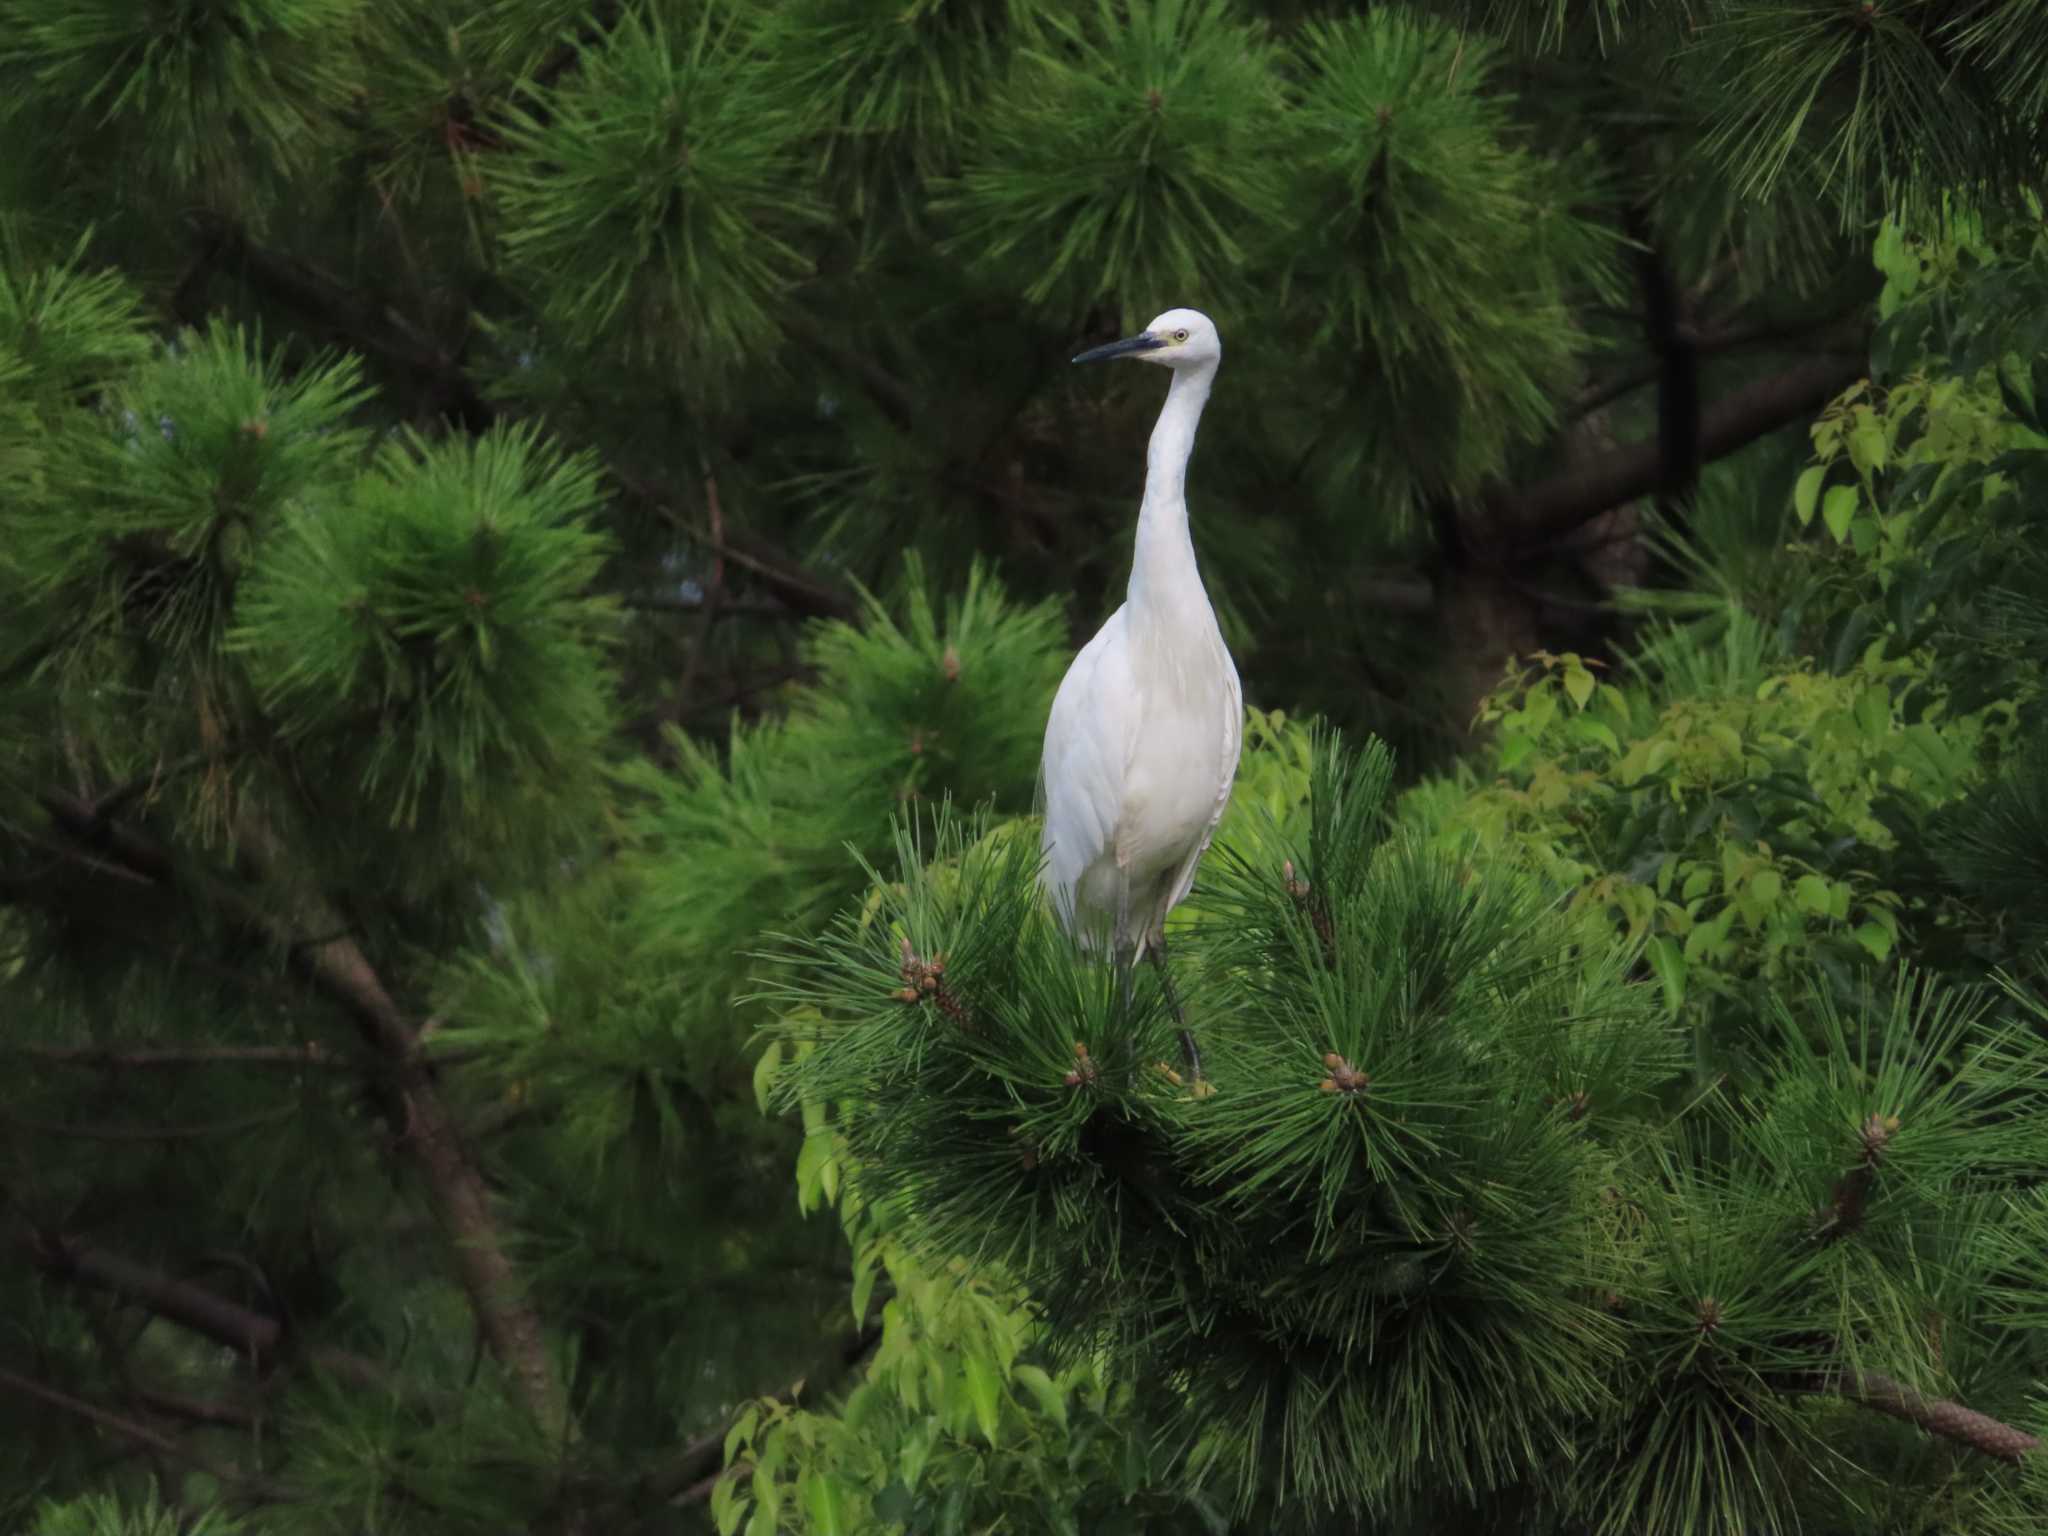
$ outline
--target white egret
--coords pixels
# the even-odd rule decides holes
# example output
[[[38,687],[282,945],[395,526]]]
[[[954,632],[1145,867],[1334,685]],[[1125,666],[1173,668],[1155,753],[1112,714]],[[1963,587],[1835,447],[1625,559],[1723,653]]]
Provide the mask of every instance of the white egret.
[[[1078,654],[1055,695],[1041,762],[1045,883],[1063,923],[1088,949],[1108,949],[1128,988],[1131,969],[1142,955],[1159,966],[1196,1092],[1202,1091],[1200,1060],[1166,968],[1164,921],[1192,887],[1196,867],[1226,806],[1240,754],[1243,710],[1240,683],[1197,569],[1184,494],[1186,468],[1221,356],[1220,340],[1211,319],[1191,309],[1161,313],[1141,334],[1081,353],[1076,364],[1126,356],[1171,369],[1171,387],[1152,433],[1126,600]]]

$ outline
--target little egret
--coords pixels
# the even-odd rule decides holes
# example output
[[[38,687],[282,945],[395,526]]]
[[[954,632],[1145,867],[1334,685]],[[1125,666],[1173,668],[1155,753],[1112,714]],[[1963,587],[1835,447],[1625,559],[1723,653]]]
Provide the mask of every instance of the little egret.
[[[1142,955],[1157,964],[1180,1031],[1194,1091],[1203,1092],[1200,1060],[1166,968],[1164,920],[1186,894],[1228,800],[1241,749],[1242,703],[1239,679],[1199,575],[1189,530],[1183,483],[1198,424],[1221,358],[1220,338],[1208,316],[1175,308],[1160,315],[1140,334],[1081,353],[1074,363],[1129,357],[1170,368],[1172,380],[1148,447],[1146,479],[1126,600],[1078,654],[1055,695],[1041,762],[1045,883],[1063,924],[1087,949],[1108,950],[1128,992],[1131,969]]]

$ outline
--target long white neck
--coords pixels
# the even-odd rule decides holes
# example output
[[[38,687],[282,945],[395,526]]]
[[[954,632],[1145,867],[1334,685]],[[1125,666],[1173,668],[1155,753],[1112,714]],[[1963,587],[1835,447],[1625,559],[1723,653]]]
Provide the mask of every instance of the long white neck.
[[[1201,586],[1188,526],[1184,480],[1199,421],[1215,375],[1214,362],[1176,371],[1149,443],[1147,477],[1137,530],[1128,599],[1135,618],[1169,622],[1197,611],[1206,616],[1210,611]]]

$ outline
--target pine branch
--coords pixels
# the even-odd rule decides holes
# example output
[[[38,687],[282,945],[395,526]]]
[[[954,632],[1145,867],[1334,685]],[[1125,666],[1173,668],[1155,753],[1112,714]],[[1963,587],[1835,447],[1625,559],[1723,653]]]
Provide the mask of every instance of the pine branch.
[[[244,1428],[253,1427],[258,1422],[258,1413],[251,1407],[235,1402],[201,1399],[143,1386],[137,1389],[137,1400],[153,1412],[199,1424]]]
[[[857,616],[858,606],[852,594],[836,583],[817,576],[792,557],[757,537],[728,530],[722,536],[706,529],[678,510],[664,488],[614,465],[611,476],[638,502],[714,555],[734,562],[763,580],[797,614],[808,617],[850,620]]]
[[[199,216],[205,264],[229,267],[267,298],[304,316],[316,332],[374,359],[400,375],[429,384],[432,406],[473,432],[481,432],[501,418],[500,408],[482,396],[458,357],[388,307],[378,307],[342,280],[305,262],[263,249],[233,222],[208,214]],[[844,588],[805,569],[798,560],[755,536],[712,539],[671,509],[671,500],[662,489],[613,465],[613,478],[638,499],[695,539],[760,576],[795,612],[808,617],[853,618],[858,606]],[[894,399],[883,402],[893,414],[908,410],[899,386]],[[865,382],[887,395],[886,375]]]
[[[1659,440],[1651,438],[1620,447],[1523,489],[1501,489],[1485,497],[1485,508],[1502,540],[1501,559],[1542,547],[1613,507],[1655,492],[1663,474],[1664,458]],[[1702,463],[1725,457],[1770,432],[1811,418],[1839,393],[1868,374],[1867,354],[1860,345],[1854,352],[1826,352],[1733,391],[1708,406],[1700,415],[1699,456]]]
[[[248,1495],[268,1503],[296,1502],[298,1496],[273,1480],[214,1461],[162,1432],[12,1370],[0,1368],[0,1385],[84,1419],[147,1450],[188,1463]]]
[[[567,1399],[547,1356],[540,1319],[522,1294],[497,1226],[482,1173],[470,1156],[428,1063],[418,1049],[419,1037],[338,914],[313,893],[298,891],[295,911],[279,911],[280,902],[243,902],[237,916],[288,954],[291,966],[349,1013],[380,1057],[402,1120],[401,1141],[420,1169],[452,1240],[454,1257],[484,1338],[509,1372],[524,1407],[550,1431],[567,1428]],[[171,863],[148,840],[94,814],[91,805],[75,797],[52,794],[43,802],[62,827],[119,855],[122,862],[167,878]],[[275,888],[292,890],[292,871],[266,829],[249,822],[241,828],[240,847],[253,872]]]
[[[334,911],[316,896],[301,893],[295,918],[258,917],[290,954],[292,966],[345,1008],[383,1057],[405,1116],[401,1140],[422,1172],[452,1240],[455,1261],[485,1340],[510,1374],[524,1407],[545,1428],[560,1433],[568,1426],[568,1400],[547,1353],[540,1317],[523,1293],[502,1238],[481,1171],[471,1157],[427,1061],[420,1055],[418,1030],[403,1014],[370,961]],[[246,828],[242,847],[274,883],[288,879],[280,852],[260,829]],[[306,941],[304,933],[337,935]]]
[[[1884,1374],[1871,1371],[1843,1371],[1802,1390],[1839,1396],[1843,1401],[1917,1425],[1927,1433],[2002,1460],[2017,1462],[2041,1448],[2039,1438],[1950,1400],[1930,1398]]]
[[[217,215],[202,213],[194,216],[202,239],[200,263],[204,270],[226,269],[270,301],[297,312],[329,340],[373,358],[407,379],[428,386],[431,405],[472,432],[483,432],[499,418],[498,408],[483,397],[459,359],[440,343],[386,306],[378,306],[341,280],[305,262],[270,251],[250,240],[238,225]]]
[[[0,1124],[29,1133],[48,1136],[121,1143],[176,1141],[238,1135],[292,1118],[297,1106],[283,1105],[235,1119],[175,1125],[95,1125],[25,1117],[9,1113],[0,1114]]]
[[[60,1234],[24,1232],[17,1245],[38,1268],[52,1277],[106,1292],[223,1345],[258,1366],[277,1358],[285,1335],[279,1320],[231,1301],[205,1287],[170,1276],[83,1241]],[[359,1355],[325,1346],[306,1351],[308,1362],[351,1385],[382,1392],[391,1391],[393,1380],[383,1368]]]

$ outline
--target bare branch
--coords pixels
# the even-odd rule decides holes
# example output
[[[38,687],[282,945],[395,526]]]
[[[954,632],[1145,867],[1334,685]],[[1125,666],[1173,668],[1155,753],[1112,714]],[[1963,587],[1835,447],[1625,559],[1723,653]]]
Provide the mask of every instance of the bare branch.
[[[230,1120],[159,1126],[110,1126],[48,1120],[0,1113],[0,1123],[15,1129],[45,1136],[120,1143],[180,1141],[243,1134],[293,1117],[297,1107],[286,1105]]]
[[[545,1428],[559,1433],[567,1428],[568,1401],[546,1350],[540,1318],[523,1293],[503,1242],[482,1173],[473,1160],[420,1047],[420,1034],[396,1003],[373,965],[334,911],[314,893],[299,890],[295,912],[281,915],[266,907],[251,915],[289,953],[292,966],[345,1008],[383,1058],[404,1117],[401,1140],[420,1169],[453,1245],[454,1259],[484,1338],[511,1376],[523,1405]],[[272,837],[260,826],[244,825],[240,843],[252,865],[276,888],[290,892],[294,878]],[[306,933],[332,936],[307,940]]]
[[[1606,510],[1656,491],[1665,468],[1659,441],[1652,438],[1625,445],[1524,488],[1497,490],[1485,497],[1485,509],[1506,545],[1500,557],[1544,546]],[[1866,354],[1861,351],[1820,355],[1735,390],[1710,404],[1700,416],[1699,447],[1702,462],[1723,457],[1776,429],[1812,418],[1835,396],[1868,374]]]
[[[135,1070],[175,1069],[213,1065],[233,1065],[261,1067],[349,1069],[352,1065],[347,1059],[310,1040],[303,1045],[283,1047],[249,1046],[119,1049],[109,1047],[26,1044],[0,1044],[0,1053],[57,1065],[75,1065],[116,1072]]]
[[[39,1269],[54,1277],[103,1291],[224,1345],[259,1367],[273,1360],[282,1348],[283,1326],[277,1319],[231,1301],[204,1286],[175,1278],[89,1243],[59,1234],[28,1232],[19,1234],[18,1246]],[[349,1384],[385,1393],[394,1389],[392,1377],[374,1361],[344,1350],[321,1346],[305,1351],[307,1362]]]
[[[257,1424],[258,1414],[254,1407],[235,1402],[200,1399],[140,1385],[135,1393],[139,1402],[153,1412],[195,1423],[246,1428]]]
[[[0,1368],[0,1385],[81,1418],[146,1449],[193,1465],[222,1481],[266,1502],[293,1502],[297,1495],[270,1479],[217,1462],[153,1428],[11,1370]]]
[[[677,509],[661,487],[613,465],[612,476],[631,497],[692,540],[715,555],[730,560],[762,579],[791,610],[805,617],[852,619],[859,610],[850,592],[804,568],[785,553],[758,539],[728,530],[718,533],[699,525]]]

